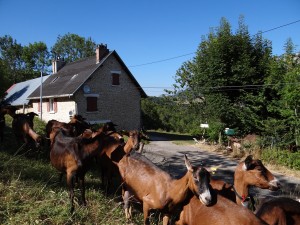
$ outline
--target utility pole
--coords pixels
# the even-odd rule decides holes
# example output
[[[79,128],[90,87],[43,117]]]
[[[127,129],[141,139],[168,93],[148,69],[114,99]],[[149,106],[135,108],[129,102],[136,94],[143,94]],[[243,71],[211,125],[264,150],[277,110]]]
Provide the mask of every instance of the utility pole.
[[[41,70],[41,77],[40,92],[40,118],[42,121],[42,112],[43,114],[42,109],[42,102],[43,104],[42,96],[42,92],[43,78],[43,73]]]

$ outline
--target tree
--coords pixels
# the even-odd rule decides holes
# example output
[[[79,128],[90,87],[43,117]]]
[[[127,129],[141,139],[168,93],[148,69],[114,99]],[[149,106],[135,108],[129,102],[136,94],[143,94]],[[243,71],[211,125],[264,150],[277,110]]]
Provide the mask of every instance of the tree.
[[[91,37],[86,39],[75,34],[67,33],[66,35],[62,36],[58,35],[57,41],[54,45],[51,50],[53,59],[54,58],[59,57],[65,58],[63,59],[67,62],[72,62],[78,59],[87,57],[92,56],[95,54],[95,49],[96,45],[94,41],[92,41]]]
[[[2,75],[7,79],[8,83],[14,83],[22,81],[21,73],[20,72],[22,69],[23,63],[21,58],[22,52],[22,46],[15,41],[11,36],[7,35],[3,36],[5,37],[0,37],[0,56],[4,67],[5,72],[6,73]]]
[[[284,46],[285,53],[288,55],[292,55],[294,52],[296,48],[296,47],[293,42],[291,38],[288,38]]]
[[[50,66],[49,54],[48,49],[46,44],[42,42],[34,42],[32,45],[30,42],[29,46],[25,46],[23,47],[22,58],[24,61],[24,67],[26,79],[31,79],[37,77],[40,73],[41,72],[45,72],[47,71],[47,67]]]
[[[209,123],[213,122],[227,127],[236,128],[242,133],[259,132],[261,125],[261,117],[266,116],[262,88],[264,81],[268,74],[268,66],[271,54],[271,47],[270,42],[262,39],[261,34],[251,38],[241,16],[239,23],[239,27],[235,35],[232,33],[230,23],[223,17],[220,22],[220,26],[216,30],[211,30],[207,37],[203,37],[193,60],[187,62],[177,71],[176,75],[177,91],[184,89],[188,93],[190,103],[197,98],[204,100],[199,102],[198,110],[204,111],[197,115],[204,115]],[[197,118],[200,120],[205,120],[205,118]]]

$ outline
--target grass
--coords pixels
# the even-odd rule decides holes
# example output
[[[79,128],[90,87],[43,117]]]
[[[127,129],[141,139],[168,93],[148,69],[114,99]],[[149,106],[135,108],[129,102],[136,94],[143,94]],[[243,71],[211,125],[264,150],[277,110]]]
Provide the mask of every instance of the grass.
[[[51,166],[49,156],[49,149],[45,146],[39,150],[21,148],[22,144],[15,139],[11,129],[11,118],[6,116],[6,123],[5,138],[4,142],[0,147],[0,224],[16,225],[23,224],[45,224],[49,225],[60,224],[93,224],[110,225],[126,224],[123,208],[120,200],[121,194],[117,193],[110,195],[106,195],[101,187],[100,173],[95,165],[86,176],[86,198],[89,204],[85,207],[81,206],[76,198],[75,210],[73,214],[70,213],[70,206],[69,195],[64,176],[62,182],[58,182],[59,176],[58,172]],[[143,219],[141,211],[135,211],[133,224],[143,224]],[[35,120],[35,129],[38,133],[43,135],[45,124],[38,120]],[[80,197],[78,186],[75,192],[75,197]]]

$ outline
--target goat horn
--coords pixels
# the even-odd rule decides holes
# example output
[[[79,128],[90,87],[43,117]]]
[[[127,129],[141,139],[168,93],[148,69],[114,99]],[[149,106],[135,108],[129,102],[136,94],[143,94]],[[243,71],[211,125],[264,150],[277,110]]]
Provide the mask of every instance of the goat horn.
[[[184,154],[185,162],[185,164],[187,168],[190,172],[193,172],[193,169],[191,164],[186,155],[187,154]]]

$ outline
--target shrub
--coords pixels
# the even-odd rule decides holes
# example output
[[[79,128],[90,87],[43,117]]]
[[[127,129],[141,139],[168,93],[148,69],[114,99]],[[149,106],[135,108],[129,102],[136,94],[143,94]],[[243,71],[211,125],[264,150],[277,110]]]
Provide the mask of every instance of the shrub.
[[[262,158],[263,160],[273,164],[277,164],[291,168],[291,169],[300,170],[300,152],[290,152],[286,150],[268,149],[264,149],[262,152]]]

